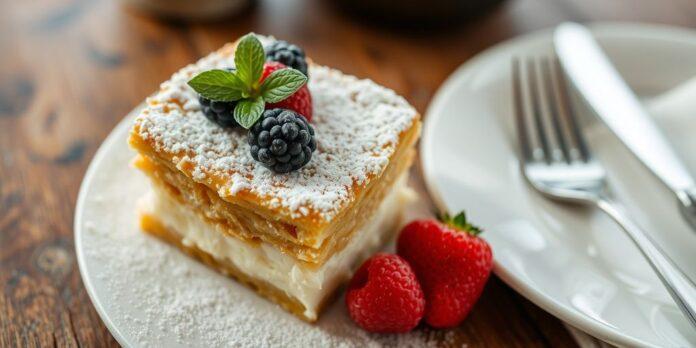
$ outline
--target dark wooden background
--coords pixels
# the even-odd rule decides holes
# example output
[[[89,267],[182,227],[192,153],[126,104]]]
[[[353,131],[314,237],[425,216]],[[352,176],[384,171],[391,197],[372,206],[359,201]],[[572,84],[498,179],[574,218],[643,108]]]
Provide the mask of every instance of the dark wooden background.
[[[362,77],[367,77],[396,90],[423,112],[438,86],[457,66],[485,48],[506,39],[567,20],[584,21],[606,20],[643,21],[693,27],[696,23],[696,2],[689,0],[508,0],[481,18],[444,31],[425,33],[388,30],[359,23],[320,0],[260,0],[257,6],[242,16],[210,24],[159,21],[123,8],[114,0],[0,0],[0,346],[117,346],[90,303],[78,272],[73,245],[73,214],[79,186],[90,159],[111,128],[174,71],[248,31],[274,35],[301,45],[317,61]],[[574,346],[574,342],[561,323],[514,292],[494,277],[469,318],[458,330],[457,336],[470,347]]]

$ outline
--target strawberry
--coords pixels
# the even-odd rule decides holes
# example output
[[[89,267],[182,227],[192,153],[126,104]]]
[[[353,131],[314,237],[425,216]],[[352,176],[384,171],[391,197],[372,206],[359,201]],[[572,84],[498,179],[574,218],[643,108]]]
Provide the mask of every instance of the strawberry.
[[[279,102],[266,104],[266,109],[281,108],[293,110],[305,117],[311,123],[313,113],[312,100],[307,84],[306,84],[289,97]],[[260,81],[263,82],[264,79],[274,71],[287,67],[284,64],[272,61],[267,61],[264,65],[263,73]]]
[[[487,242],[477,236],[482,230],[468,223],[463,212],[452,218],[446,215],[442,222],[431,220],[421,220],[412,222],[403,229],[398,239],[397,246],[397,253],[408,261],[413,268],[421,284],[426,299],[425,322],[434,328],[447,328],[456,326],[464,320],[480,296],[492,268],[492,251]]]
[[[421,288],[416,277],[408,263],[402,258],[395,254],[378,253],[364,263],[358,270],[349,284],[345,299],[350,316],[357,325],[370,332],[389,333],[407,332],[416,327],[423,316],[425,306],[425,302]]]

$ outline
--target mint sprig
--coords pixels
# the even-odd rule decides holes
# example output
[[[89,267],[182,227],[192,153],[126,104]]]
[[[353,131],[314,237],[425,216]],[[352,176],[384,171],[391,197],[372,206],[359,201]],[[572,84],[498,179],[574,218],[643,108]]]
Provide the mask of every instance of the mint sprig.
[[[216,101],[238,101],[233,114],[235,119],[242,127],[248,129],[261,117],[266,103],[277,103],[289,97],[302,87],[307,81],[307,77],[300,71],[290,68],[285,68],[274,71],[261,82],[265,59],[265,55],[262,44],[254,34],[247,34],[239,42],[235,51],[235,71],[228,71],[216,69],[203,72],[188,81],[188,85],[205,98]]]

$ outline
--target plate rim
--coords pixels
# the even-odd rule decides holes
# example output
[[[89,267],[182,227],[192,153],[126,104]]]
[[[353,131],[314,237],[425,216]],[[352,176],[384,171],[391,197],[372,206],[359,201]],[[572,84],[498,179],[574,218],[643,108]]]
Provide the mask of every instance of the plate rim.
[[[119,140],[122,133],[126,131],[135,117],[145,105],[145,102],[139,104],[117,123],[101,144],[90,161],[89,165],[81,182],[76,204],[73,225],[74,245],[78,267],[81,279],[89,298],[97,313],[108,330],[121,347],[130,347],[133,345],[126,338],[111,319],[103,305],[99,300],[97,296],[95,286],[92,282],[87,270],[86,256],[84,255],[83,218],[88,192],[91,186],[100,164],[104,159],[108,150],[115,142]]]
[[[486,49],[467,60],[454,70],[437,90],[426,110],[422,136],[419,148],[420,164],[424,182],[427,190],[438,209],[446,208],[439,189],[433,178],[434,168],[432,157],[426,155],[433,152],[434,126],[442,116],[441,111],[449,98],[450,91],[458,83],[468,80],[470,75],[478,71],[482,65],[490,59],[530,42],[543,40],[551,35],[556,26],[530,32],[502,41]],[[497,262],[494,257],[494,273],[509,286],[521,295],[565,323],[609,343],[621,346],[652,346],[652,344],[624,333],[608,325],[597,321],[557,301],[552,297],[529,285],[520,278]],[[604,35],[629,35],[633,37],[650,37],[650,39],[666,41],[682,41],[696,43],[696,30],[669,25],[614,21],[585,23],[592,32],[600,32]]]

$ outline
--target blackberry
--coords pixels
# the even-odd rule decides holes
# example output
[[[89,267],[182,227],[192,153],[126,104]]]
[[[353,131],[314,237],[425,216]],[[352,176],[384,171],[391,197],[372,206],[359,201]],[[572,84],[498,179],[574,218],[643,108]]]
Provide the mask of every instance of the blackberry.
[[[230,128],[238,127],[239,125],[234,118],[234,109],[237,103],[236,101],[228,102],[212,101],[199,95],[199,100],[204,114],[207,118],[223,127],[232,127]]]
[[[313,128],[303,116],[292,110],[276,108],[275,109],[265,110],[262,116],[249,131],[248,142],[251,147],[250,152],[252,157],[266,167],[278,173],[286,173],[301,168],[309,162],[316,147]]]
[[[271,43],[265,47],[266,60],[275,61],[300,71],[306,76],[308,76],[308,67],[305,58],[305,54],[302,48],[296,45],[280,40]]]
[[[225,102],[211,100],[199,95],[199,101],[202,111],[207,118],[212,121],[223,127],[231,127],[229,128],[239,127],[239,125],[234,118],[234,110],[237,104],[237,101]],[[230,68],[224,69],[232,72],[236,69]]]

